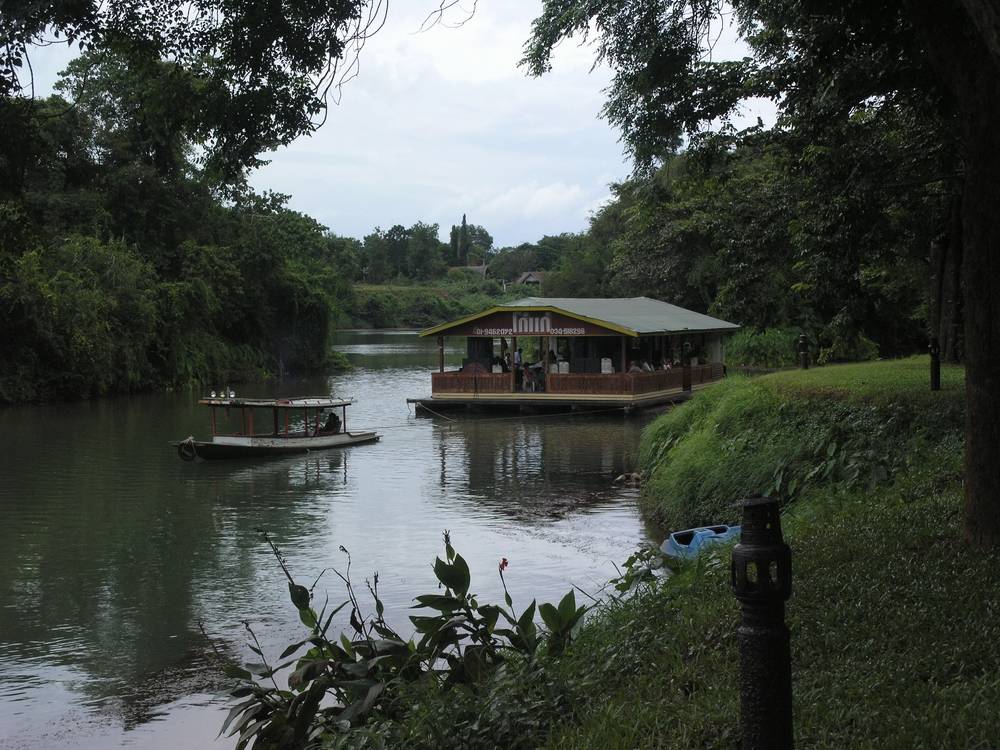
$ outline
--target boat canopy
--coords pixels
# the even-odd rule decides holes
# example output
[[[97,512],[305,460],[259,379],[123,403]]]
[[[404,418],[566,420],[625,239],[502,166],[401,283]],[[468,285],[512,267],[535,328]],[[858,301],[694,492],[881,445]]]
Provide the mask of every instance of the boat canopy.
[[[199,404],[219,407],[291,409],[316,409],[345,407],[354,403],[353,399],[323,398],[308,397],[272,399],[240,398],[219,397],[199,399]]]

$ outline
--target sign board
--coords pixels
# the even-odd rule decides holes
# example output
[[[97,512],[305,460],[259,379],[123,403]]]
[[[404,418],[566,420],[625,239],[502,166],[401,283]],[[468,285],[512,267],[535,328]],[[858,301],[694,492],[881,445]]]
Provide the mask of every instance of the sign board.
[[[507,312],[493,313],[478,319],[457,325],[443,331],[439,331],[439,335],[454,336],[488,337],[547,336],[563,337],[586,336],[621,336],[621,333],[590,322],[570,317],[560,313],[532,311],[520,312]]]

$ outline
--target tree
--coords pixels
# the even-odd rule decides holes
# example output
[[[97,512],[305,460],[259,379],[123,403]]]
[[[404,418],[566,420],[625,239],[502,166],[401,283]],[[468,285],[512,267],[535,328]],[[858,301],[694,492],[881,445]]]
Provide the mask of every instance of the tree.
[[[463,214],[462,221],[458,234],[458,255],[459,265],[463,266],[468,265],[468,256],[470,241],[469,236],[469,232],[465,214]]]
[[[446,269],[444,259],[446,247],[438,238],[439,228],[437,224],[430,225],[419,222],[407,229],[406,273],[409,278],[420,280],[425,280],[442,275]]]
[[[32,45],[56,40],[77,43],[95,59],[111,54],[143,64],[169,63],[193,78],[200,89],[202,104],[197,114],[208,163],[223,182],[239,181],[248,169],[260,165],[259,155],[318,127],[325,112],[329,90],[354,73],[358,54],[368,37],[380,28],[388,6],[380,0],[294,0],[266,4],[236,0],[204,0],[194,4],[178,0],[114,0],[99,3],[94,0],[61,0],[45,3],[27,2],[5,3],[0,28],[0,97],[12,97],[31,87],[29,55]]]
[[[729,117],[740,100],[754,94],[779,100],[785,124],[821,140],[829,127],[839,127],[860,108],[876,109],[902,104],[945,123],[956,123],[961,171],[961,238],[951,232],[948,247],[961,252],[964,295],[964,334],[967,408],[965,532],[970,542],[1000,546],[1000,409],[996,395],[1000,372],[1000,273],[995,272],[1000,226],[995,220],[1000,192],[1000,149],[996,149],[996,133],[1000,120],[1000,4],[995,0],[948,0],[936,4],[897,0],[884,3],[775,0],[732,2],[741,29],[755,56],[735,62],[712,61],[709,51],[710,32],[723,21],[724,6],[711,0],[695,3],[652,0],[615,0],[598,4],[583,0],[544,0],[542,14],[534,23],[524,62],[533,75],[547,72],[555,45],[569,35],[595,33],[597,56],[615,70],[604,113],[621,130],[639,171],[650,171],[676,147],[683,133],[697,140],[708,122]]]

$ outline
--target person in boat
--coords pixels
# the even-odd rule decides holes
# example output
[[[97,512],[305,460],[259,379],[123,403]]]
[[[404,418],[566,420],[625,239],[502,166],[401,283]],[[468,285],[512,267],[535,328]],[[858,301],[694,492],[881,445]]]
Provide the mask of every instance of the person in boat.
[[[339,433],[341,429],[341,420],[335,411],[330,411],[325,424],[322,430],[325,433]]]

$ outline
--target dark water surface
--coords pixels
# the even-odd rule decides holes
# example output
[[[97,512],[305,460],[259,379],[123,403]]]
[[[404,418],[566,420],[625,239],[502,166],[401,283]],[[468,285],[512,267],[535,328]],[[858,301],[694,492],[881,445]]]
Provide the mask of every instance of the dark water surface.
[[[307,584],[326,566],[345,567],[341,544],[350,550],[357,584],[377,569],[390,620],[405,632],[411,597],[436,590],[430,564],[441,551],[441,531],[446,528],[473,570],[473,590],[494,601],[503,597],[495,570],[501,556],[511,561],[506,577],[517,607],[558,597],[574,584],[597,591],[646,534],[631,491],[612,486],[612,478],[632,468],[643,421],[615,413],[496,419],[496,415],[462,416],[453,422],[415,417],[404,399],[427,394],[437,346],[407,333],[344,332],[336,347],[349,355],[357,369],[325,380],[237,387],[238,395],[351,395],[359,400],[348,412],[349,428],[378,427],[385,435],[379,444],[275,460],[182,463],[167,441],[207,433],[207,410],[195,404],[199,393],[183,392],[0,411],[0,748],[232,747],[232,740],[213,741],[221,722],[226,687],[200,622],[227,654],[251,660],[241,620],[248,619],[272,656],[304,633],[287,598],[286,579],[254,529],[266,528],[283,550],[292,572]],[[341,590],[330,573],[317,588],[339,603]]]

